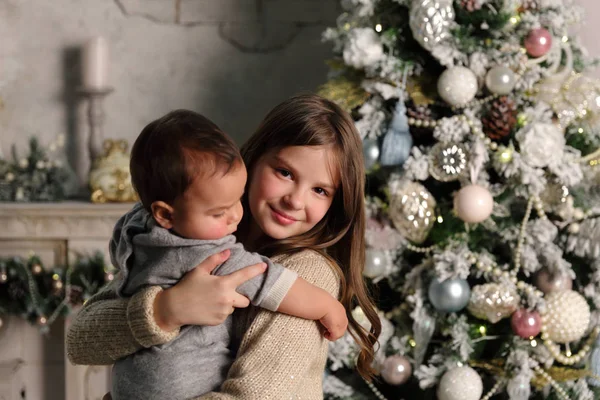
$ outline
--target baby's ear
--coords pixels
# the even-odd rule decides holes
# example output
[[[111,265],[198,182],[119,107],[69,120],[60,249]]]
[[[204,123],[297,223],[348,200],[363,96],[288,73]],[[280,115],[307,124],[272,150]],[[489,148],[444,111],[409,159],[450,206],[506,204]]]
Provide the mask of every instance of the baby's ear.
[[[151,204],[151,208],[152,214],[156,222],[162,227],[166,229],[171,229],[173,226],[173,208],[165,202],[161,201],[156,201]]]

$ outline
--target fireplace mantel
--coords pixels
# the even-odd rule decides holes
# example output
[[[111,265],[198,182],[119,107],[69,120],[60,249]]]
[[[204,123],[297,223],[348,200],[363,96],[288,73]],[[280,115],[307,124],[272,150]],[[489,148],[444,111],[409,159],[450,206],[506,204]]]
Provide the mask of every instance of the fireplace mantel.
[[[39,400],[100,400],[109,388],[109,367],[74,366],[65,357],[64,334],[70,320],[56,322],[46,337],[37,328],[18,318],[4,316],[0,334],[0,398],[15,400],[32,399]],[[108,242],[117,219],[132,207],[132,203],[112,204],[95,204],[87,202],[68,201],[57,203],[0,203],[0,256],[26,256],[32,252],[40,256],[45,266],[66,265],[82,254],[90,254],[99,250],[107,254]]]

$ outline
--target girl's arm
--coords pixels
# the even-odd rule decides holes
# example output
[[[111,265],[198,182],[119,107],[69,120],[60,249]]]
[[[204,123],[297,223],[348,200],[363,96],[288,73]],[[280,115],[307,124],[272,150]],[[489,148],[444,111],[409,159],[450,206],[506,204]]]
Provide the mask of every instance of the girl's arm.
[[[206,394],[199,399],[226,400],[232,399],[241,400],[280,399],[293,397],[293,393],[300,393],[307,398],[322,398],[321,380],[327,357],[328,342],[324,339],[316,322],[269,311],[261,310],[256,317],[247,331],[241,344],[238,355],[220,392]],[[290,257],[283,262],[284,266],[295,271],[309,282],[326,290],[337,298],[339,287],[339,280],[324,257],[314,252],[306,251]]]
[[[179,333],[178,329],[171,332],[163,331],[154,321],[152,310],[154,300],[157,294],[163,290],[159,287],[151,287],[137,293],[132,298],[118,298],[111,284],[103,291],[90,298],[74,318],[67,333],[66,343],[68,359],[74,364],[95,365],[109,365],[119,358],[129,355],[144,347],[165,343],[173,339]]]
[[[234,291],[240,284],[264,272],[265,266],[261,264],[254,265],[225,276],[214,276],[209,273],[229,257],[229,251],[209,257],[173,287],[163,291],[160,287],[150,287],[139,292],[130,298],[118,298],[114,289],[115,282],[105,289],[88,300],[84,306],[75,316],[67,333],[66,343],[68,359],[75,364],[102,365],[111,364],[118,359],[132,354],[142,348],[165,343],[176,337],[182,325],[217,325],[223,322],[231,313],[235,307],[247,307],[250,300]]]

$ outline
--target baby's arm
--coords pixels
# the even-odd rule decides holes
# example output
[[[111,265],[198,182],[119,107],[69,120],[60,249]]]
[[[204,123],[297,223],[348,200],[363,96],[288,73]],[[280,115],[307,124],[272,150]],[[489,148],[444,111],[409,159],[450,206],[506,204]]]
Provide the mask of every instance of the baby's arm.
[[[229,274],[249,264],[261,262],[267,263],[268,267],[265,273],[249,281],[238,287],[238,292],[249,298],[253,305],[266,309],[306,319],[320,321],[326,329],[325,337],[330,340],[337,340],[345,333],[347,326],[346,310],[336,299],[327,292],[297,277],[297,273],[273,262],[268,258],[255,253],[248,252],[238,243],[231,248],[231,256],[228,261],[214,271],[215,275]]]
[[[298,278],[294,283],[283,299],[277,311],[286,314],[310,320],[319,320],[326,330],[324,335],[326,339],[334,341],[343,336],[346,331],[348,322],[345,309],[341,303],[324,290],[307,282],[303,278]]]

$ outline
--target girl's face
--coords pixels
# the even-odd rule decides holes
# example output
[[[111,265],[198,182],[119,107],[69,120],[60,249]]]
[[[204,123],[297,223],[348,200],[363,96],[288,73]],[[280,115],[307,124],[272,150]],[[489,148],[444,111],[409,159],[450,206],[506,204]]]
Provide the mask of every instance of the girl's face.
[[[257,163],[252,174],[248,194],[249,208],[254,221],[263,233],[272,238],[279,240],[302,234],[310,230],[324,217],[332,203],[339,181],[338,172],[334,166],[334,153],[331,146],[290,146],[277,151],[265,154]]]

